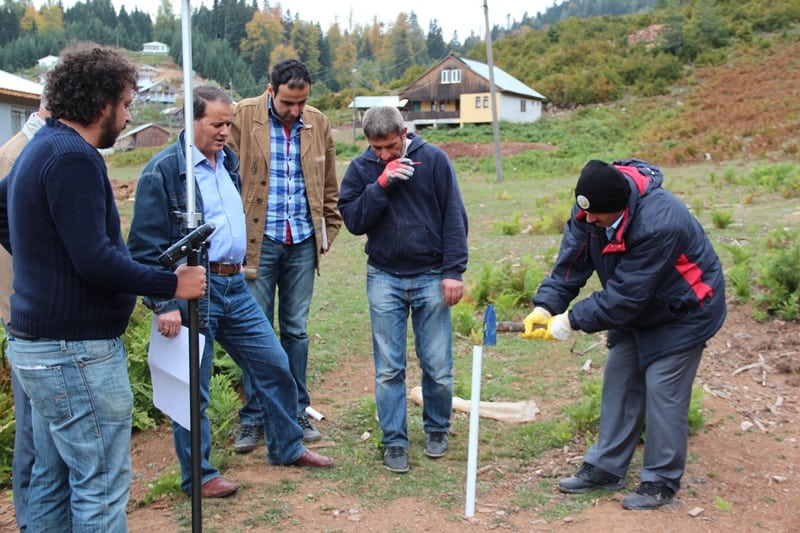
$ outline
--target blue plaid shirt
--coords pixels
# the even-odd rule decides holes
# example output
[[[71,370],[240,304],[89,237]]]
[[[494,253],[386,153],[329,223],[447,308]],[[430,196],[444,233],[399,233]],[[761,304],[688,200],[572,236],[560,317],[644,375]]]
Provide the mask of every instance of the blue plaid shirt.
[[[272,98],[267,99],[270,121],[270,183],[266,211],[265,236],[279,243],[301,243],[313,235],[314,230],[308,205],[300,152],[300,133],[303,126],[302,117],[295,122],[290,131],[272,112]]]

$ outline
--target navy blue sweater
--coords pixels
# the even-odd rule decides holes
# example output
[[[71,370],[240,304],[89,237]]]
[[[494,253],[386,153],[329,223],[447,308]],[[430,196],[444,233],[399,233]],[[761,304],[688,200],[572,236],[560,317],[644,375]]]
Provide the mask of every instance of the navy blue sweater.
[[[97,150],[71,128],[49,118],[47,123],[29,143],[20,155],[7,179],[0,183],[0,242],[12,252],[14,271],[14,293],[11,297],[11,325],[18,330],[38,337],[68,340],[111,338],[121,335],[126,328],[138,294],[166,297],[173,297],[178,279],[173,273],[140,265],[131,259],[120,231],[120,220],[105,163]]]
[[[369,264],[385,272],[399,276],[418,275],[431,270],[441,270],[443,278],[461,280],[468,263],[468,246],[467,242],[468,220],[453,166],[443,151],[412,134],[407,134],[411,140],[407,152],[408,157],[419,164],[410,180],[395,184],[387,191],[375,181],[386,167],[369,147],[351,162],[342,180],[338,206],[348,231],[356,235],[366,234],[368,238],[365,248]]]

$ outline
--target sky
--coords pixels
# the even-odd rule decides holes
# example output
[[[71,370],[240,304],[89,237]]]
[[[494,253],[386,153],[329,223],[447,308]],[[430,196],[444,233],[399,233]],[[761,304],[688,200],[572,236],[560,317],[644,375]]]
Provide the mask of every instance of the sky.
[[[393,24],[399,12],[414,12],[423,31],[427,33],[430,21],[436,19],[445,42],[450,42],[454,32],[458,32],[458,38],[462,42],[472,33],[482,38],[486,34],[484,1],[488,7],[490,27],[497,25],[503,27],[521,19],[526,12],[532,17],[558,2],[558,0],[404,0],[399,2],[389,1],[339,0],[305,0],[293,2],[288,1],[266,0],[271,7],[281,6],[284,11],[298,16],[301,20],[319,22],[324,32],[336,20],[342,29],[347,30],[351,16],[353,24],[369,25],[376,17],[379,22]],[[111,0],[113,6],[118,10],[124,5],[129,13],[135,8],[149,13],[154,18],[161,0]],[[192,10],[202,4],[210,6],[213,0],[189,0]],[[172,0],[173,10],[178,15],[184,2],[180,0]],[[75,0],[63,0],[62,4],[67,9]],[[34,5],[39,8],[46,0],[34,0]],[[264,5],[265,0],[258,0],[258,5]]]

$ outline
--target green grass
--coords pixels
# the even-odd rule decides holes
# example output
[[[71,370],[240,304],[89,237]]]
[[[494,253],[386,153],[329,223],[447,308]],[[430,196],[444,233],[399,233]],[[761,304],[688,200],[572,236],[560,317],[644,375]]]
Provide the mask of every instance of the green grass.
[[[434,462],[425,457],[420,407],[409,405],[410,472],[400,477],[381,467],[380,433],[372,394],[355,385],[369,381],[373,375],[370,324],[365,292],[364,237],[353,236],[343,229],[321,264],[321,276],[317,277],[309,324],[311,350],[308,379],[311,391],[332,391],[315,393],[315,405],[336,415],[326,422],[326,429],[336,446],[328,451],[338,462],[332,470],[305,472],[300,480],[273,479],[247,488],[250,509],[242,515],[241,530],[261,523],[277,529],[292,529],[291,510],[281,503],[280,496],[302,490],[305,501],[316,501],[329,492],[355,497],[364,508],[375,508],[400,497],[417,497],[454,511],[454,521],[464,498],[468,416],[454,412],[450,454]],[[514,401],[533,399],[542,411],[534,423],[514,426],[486,419],[481,421],[479,465],[494,467],[478,479],[478,491],[490,491],[508,476],[515,480],[512,503],[521,507],[532,507],[543,520],[557,520],[592,505],[598,494],[564,498],[553,491],[557,478],[527,477],[527,469],[544,453],[564,445],[572,436],[564,422],[564,407],[579,404],[582,380],[600,375],[605,358],[604,336],[578,334],[566,343],[524,341],[514,334],[499,334],[497,345],[484,347],[481,395],[483,400]],[[498,185],[489,164],[456,160],[460,185],[470,220],[470,263],[464,278],[466,303],[472,300],[477,278],[484,266],[518,265],[529,257],[547,272],[559,249],[560,228],[540,222],[569,206],[580,162],[591,157],[624,157],[624,150],[602,155],[587,144],[570,155],[520,154],[520,172],[509,170],[508,179]],[[735,255],[728,250],[745,242],[759,242],[773,227],[790,224],[797,200],[748,178],[753,165],[707,164],[665,169],[665,187],[684,199],[705,227],[727,270]],[[455,394],[470,398],[473,338],[457,335],[454,350]],[[542,124],[554,144],[597,118],[586,112],[572,124]],[[407,381],[410,387],[419,383],[419,368],[409,331],[409,359]],[[521,228],[537,226],[536,232],[501,232],[497,225],[517,219]],[[188,512],[183,501],[172,507],[178,524],[186,528]],[[136,175],[139,168],[111,168],[111,176],[125,180]],[[734,220],[723,227],[715,222],[715,213],[733,210]],[[154,486],[154,497],[174,486],[174,477],[169,476]],[[312,490],[305,487],[304,477],[326,481]],[[582,297],[600,286],[594,277],[583,291]],[[587,358],[593,361],[588,375],[580,370]],[[547,135],[536,133],[537,142],[548,142]],[[631,468],[634,472],[642,460],[636,455]],[[244,458],[225,458],[235,467]],[[348,161],[340,160],[337,164],[342,174]],[[527,309],[520,309],[515,319],[520,320]],[[366,431],[371,435],[365,441],[360,438]],[[608,136],[617,130],[605,127]],[[438,142],[447,142],[435,132]]]

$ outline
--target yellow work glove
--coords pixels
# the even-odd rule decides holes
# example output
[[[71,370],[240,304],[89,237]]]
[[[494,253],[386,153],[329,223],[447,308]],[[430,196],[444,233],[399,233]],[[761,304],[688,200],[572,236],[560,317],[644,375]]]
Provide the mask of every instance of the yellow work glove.
[[[524,331],[521,335],[522,338],[527,339],[535,339],[542,338],[540,334],[544,333],[551,315],[550,312],[543,308],[538,306],[523,320],[524,327]]]
[[[549,318],[546,322],[546,327],[541,327],[541,323],[531,322],[532,327],[532,331],[528,334],[528,319],[524,322],[526,326],[526,330],[522,337],[528,339],[559,340],[564,341],[568,339],[573,330],[570,324],[567,312],[560,314]],[[536,312],[536,310],[528,316],[534,320],[542,320],[538,317],[532,317]]]

